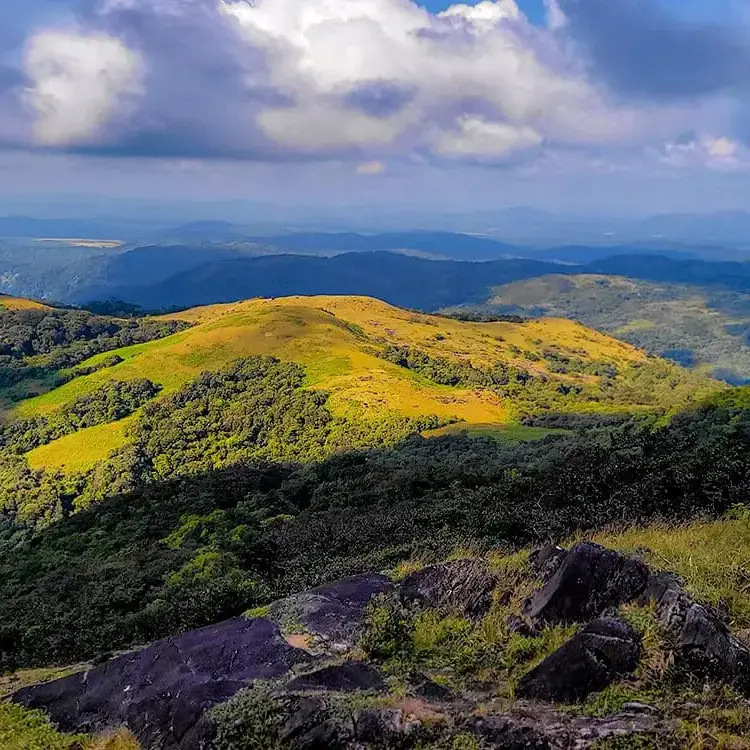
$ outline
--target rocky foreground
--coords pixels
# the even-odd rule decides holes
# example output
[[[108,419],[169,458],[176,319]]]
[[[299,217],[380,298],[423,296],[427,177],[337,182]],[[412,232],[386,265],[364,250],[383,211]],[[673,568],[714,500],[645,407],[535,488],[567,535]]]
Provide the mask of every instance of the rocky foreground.
[[[642,670],[648,646],[623,609],[646,611],[663,633],[662,655],[676,679],[696,683],[721,682],[743,693],[750,691],[750,650],[730,632],[721,613],[693,599],[676,576],[592,543],[583,543],[569,550],[549,546],[530,556],[528,575],[533,584],[518,611],[507,614],[506,628],[531,642],[559,626],[578,625],[570,637],[518,677],[509,688],[485,679],[449,684],[426,669],[398,672],[372,644],[377,623],[397,640],[398,626],[419,612],[431,610],[477,623],[509,592],[502,575],[482,559],[460,560],[422,568],[396,582],[380,574],[367,574],[332,583],[275,603],[263,617],[241,617],[155,643],[143,650],[116,657],[88,671],[18,691],[10,699],[29,708],[43,709],[63,731],[94,732],[126,725],[147,749],[165,750],[290,748],[294,750],[380,748],[551,748],[626,747],[609,743],[630,737],[654,741],[653,747],[670,746],[678,721],[644,701],[627,701],[608,714],[586,715],[586,699]],[[388,644],[389,654],[399,653],[397,642]]]

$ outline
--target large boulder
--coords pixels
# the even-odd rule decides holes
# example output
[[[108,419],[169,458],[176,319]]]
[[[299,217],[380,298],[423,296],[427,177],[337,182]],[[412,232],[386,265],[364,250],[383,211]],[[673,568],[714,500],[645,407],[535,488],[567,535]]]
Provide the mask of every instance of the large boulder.
[[[225,701],[255,680],[278,678],[288,674],[293,666],[310,662],[314,659],[305,651],[291,647],[283,637],[275,624],[265,619],[236,618],[221,623],[157,642],[144,650],[117,657],[90,670],[48,683],[21,689],[12,696],[13,701],[29,708],[45,710],[56,725],[67,731],[97,731],[121,725],[130,727],[146,748],[161,750],[196,746],[194,729],[207,709]]]
[[[685,672],[703,678],[711,678],[732,684],[746,692],[750,691],[750,649],[732,635],[720,614],[712,608],[695,601],[683,588],[681,580],[672,573],[656,572],[650,575],[647,586],[641,598],[641,603],[655,603],[657,617],[670,635],[676,665]]]
[[[575,702],[585,699],[590,693],[602,690],[617,678],[633,671],[637,667],[641,651],[641,636],[631,627],[619,619],[603,618],[592,622],[535,668],[522,677],[517,688],[517,694],[522,697],[546,701]]]
[[[664,738],[676,729],[676,722],[666,720],[657,712],[646,713],[625,708],[619,713],[606,717],[573,716],[540,704],[532,706],[520,705],[514,713],[490,714],[469,718],[461,726],[480,740],[483,747],[499,750],[568,750],[572,748],[582,749],[599,747],[602,741],[613,740],[622,742],[616,747],[659,747],[659,738]]]
[[[415,604],[428,608],[456,613],[471,618],[478,618],[487,613],[492,603],[492,596],[497,582],[486,561],[479,559],[464,559],[436,565],[431,565],[410,574],[400,583],[399,592],[402,603],[408,606]]]
[[[302,627],[307,635],[311,636],[314,644],[326,650],[345,652],[357,646],[363,628],[366,610],[373,597],[391,592],[394,586],[393,582],[385,576],[373,572],[333,582],[273,603],[269,617],[280,625],[282,630]]]
[[[586,542],[575,547],[566,554],[547,583],[528,600],[524,608],[524,615],[535,622],[550,624],[585,622],[598,616],[608,609],[638,598],[646,587],[649,575],[648,567],[639,560],[627,557],[594,543]]]

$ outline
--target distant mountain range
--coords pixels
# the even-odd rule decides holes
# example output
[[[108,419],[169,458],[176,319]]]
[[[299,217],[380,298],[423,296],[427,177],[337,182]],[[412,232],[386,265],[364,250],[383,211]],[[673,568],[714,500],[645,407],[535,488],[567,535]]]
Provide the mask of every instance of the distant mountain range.
[[[397,305],[432,310],[447,306],[482,302],[490,297],[493,288],[510,282],[553,273],[571,274],[586,273],[627,276],[650,281],[700,285],[716,285],[739,292],[750,289],[750,264],[737,261],[708,261],[685,251],[657,252],[623,245],[606,248],[578,245],[536,250],[501,243],[482,237],[440,232],[412,232],[375,235],[306,233],[212,243],[166,241],[152,245],[95,248],[17,240],[0,242],[0,292],[73,304],[117,298],[153,309],[231,301],[257,296],[280,296],[290,294],[359,294],[375,296]],[[214,223],[188,225],[197,234],[220,230]]]
[[[197,263],[201,254],[167,253],[158,248],[143,248],[121,255],[112,265],[111,279],[133,278],[130,284],[109,283],[77,290],[74,301],[83,302],[95,298],[118,298],[150,308],[179,307],[233,301],[257,296],[272,297],[294,294],[357,294],[377,297],[396,305],[432,311],[448,306],[476,303],[486,300],[494,288],[510,282],[550,274],[599,274],[624,276],[656,282],[687,284],[746,292],[750,291],[750,263],[716,262],[637,255],[602,258],[578,265],[523,258],[513,258],[479,263],[466,261],[436,261],[391,252],[349,253],[328,258],[296,255],[276,255],[261,257],[244,257],[219,250],[210,262]]]
[[[111,207],[111,213],[99,213],[94,217],[37,218],[24,212],[0,217],[0,238],[70,237],[96,239],[116,239],[133,244],[159,243],[164,241],[197,242],[260,241],[262,245],[277,242],[283,249],[304,248],[308,251],[337,247],[342,251],[395,249],[392,242],[413,240],[414,231],[424,239],[430,235],[448,234],[472,237],[480,241],[540,248],[564,245],[608,246],[627,245],[631,251],[636,248],[696,252],[700,254],[722,252],[750,253],[750,212],[737,211],[706,214],[669,214],[640,218],[559,215],[528,208],[477,211],[469,213],[441,213],[379,214],[374,209],[316,211],[233,203],[229,205],[207,204],[179,208],[156,207],[144,215],[124,215],[125,208]],[[436,250],[444,254],[444,243],[438,236]],[[505,252],[487,244],[485,252]],[[450,257],[455,257],[456,248],[449,247]],[[469,247],[475,252],[480,246],[476,243]]]

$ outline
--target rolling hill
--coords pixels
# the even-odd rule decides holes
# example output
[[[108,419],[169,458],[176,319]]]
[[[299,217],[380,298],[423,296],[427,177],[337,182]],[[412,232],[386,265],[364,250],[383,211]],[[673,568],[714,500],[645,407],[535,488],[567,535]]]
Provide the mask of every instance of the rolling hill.
[[[145,324],[165,328],[163,336],[119,349],[106,348],[91,358],[34,382],[38,395],[7,402],[4,417],[7,445],[14,446],[32,471],[84,474],[108,464],[110,457],[138,443],[143,414],[164,404],[172,415],[186,404],[201,401],[191,391],[207,371],[231,380],[236,361],[269,357],[298,369],[290,392],[296,400],[319,399],[309,405],[329,427],[315,436],[314,445],[304,441],[314,420],[303,413],[291,437],[279,444],[270,439],[259,455],[319,458],[339,448],[342,434],[357,445],[390,443],[415,432],[468,430],[484,434],[499,434],[513,424],[509,438],[525,437],[519,422],[552,414],[616,414],[680,409],[722,386],[576,323],[561,319],[475,323],[406,311],[371,298],[326,296],[265,299],[190,309]],[[237,454],[232,427],[217,426],[227,440],[213,461],[218,466],[230,460],[228,456],[256,454],[256,438],[249,437]],[[238,396],[232,390],[217,407],[217,415]],[[264,363],[260,383],[274,368]],[[529,430],[527,437],[541,437],[545,431]],[[191,326],[170,334],[169,326]]]
[[[51,310],[51,307],[35,300],[25,298],[15,297],[0,294],[0,310]]]
[[[500,286],[487,301],[488,309],[527,315],[571,318],[633,344],[654,354],[674,360],[685,366],[696,367],[734,384],[741,384],[750,381],[750,294],[720,287],[691,285],[594,274],[550,275]]]
[[[267,628],[274,645],[317,650],[295,606],[279,610],[279,629],[271,620],[274,602],[319,601],[338,610],[338,600],[323,596],[319,587],[342,579],[347,602],[358,595],[351,584],[372,576],[394,578],[401,592],[411,573],[430,574],[448,557],[462,570],[468,555],[504,583],[477,616],[402,608],[403,600],[379,600],[364,614],[365,634],[351,641],[381,671],[394,695],[409,695],[405,681],[416,669],[440,681],[464,706],[463,691],[491,685],[493,703],[513,693],[516,680],[576,635],[575,629],[534,623],[534,631],[514,628],[521,605],[536,588],[535,559],[541,566],[561,554],[549,546],[540,557],[530,551],[538,544],[572,537],[603,541],[614,550],[636,550],[659,571],[668,557],[669,568],[685,577],[685,593],[720,607],[740,635],[750,616],[739,552],[748,543],[750,388],[732,389],[564,318],[525,320],[507,317],[478,323],[397,308],[367,296],[266,297],[131,321],[79,311],[25,308],[21,300],[0,311],[4,367],[20,377],[42,370],[37,394],[6,402],[0,427],[0,698],[4,692],[84,670],[83,683],[102,685],[99,675],[113,675],[117,705],[124,701],[129,711],[93,724],[76,721],[57,728],[106,733],[100,742],[135,747],[175,747],[144,733],[144,719],[175,724],[170,706],[187,693],[159,687],[150,702],[159,714],[131,701],[133,680],[119,683],[118,652],[147,665],[141,684],[149,691],[154,668],[181,675],[184,662],[208,665],[218,681],[232,676],[223,657],[241,664],[258,654],[267,670],[271,651],[224,638],[224,622]],[[644,572],[618,614],[643,634],[643,673],[612,683],[616,693],[594,696],[584,709],[605,718],[627,702],[649,702],[712,733],[728,722],[739,737],[750,724],[735,717],[750,705],[724,691],[714,697],[702,684],[679,692],[679,702],[662,700],[661,689],[673,687],[668,657],[650,608],[635,610],[628,604],[652,579]],[[59,735],[40,710],[29,713],[3,702],[0,733],[40,747],[99,747],[100,739]],[[627,565],[612,550],[599,552],[617,565],[602,564],[593,598],[615,579],[630,585]],[[71,706],[92,706],[76,677],[65,683]],[[138,647],[172,636],[158,658]],[[485,573],[465,579],[472,603]],[[20,702],[52,711],[44,697]],[[716,626],[720,644],[730,641],[726,625]],[[183,637],[200,645],[200,653],[182,648]],[[549,424],[594,429],[547,431]],[[574,569],[573,589],[589,590]],[[212,688],[210,704],[230,696]],[[662,524],[702,521],[676,530]],[[331,642],[341,665],[338,632]],[[60,685],[30,689],[35,696]],[[241,747],[273,747],[265,740]]]

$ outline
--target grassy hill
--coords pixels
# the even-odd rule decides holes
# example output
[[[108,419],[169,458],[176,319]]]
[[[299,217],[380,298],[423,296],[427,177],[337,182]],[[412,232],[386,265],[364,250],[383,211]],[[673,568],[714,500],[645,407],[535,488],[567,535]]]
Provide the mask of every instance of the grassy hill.
[[[113,383],[145,378],[161,388],[156,399],[165,399],[207,370],[218,370],[239,358],[256,355],[269,356],[304,367],[306,388],[328,394],[327,407],[336,418],[375,421],[395,416],[407,418],[434,417],[442,424],[480,425],[483,431],[519,422],[519,418],[547,410],[601,412],[681,406],[695,396],[715,389],[718,385],[648,358],[642,351],[571,321],[554,319],[523,322],[473,323],[409,312],[366,297],[292,297],[195,308],[173,316],[193,326],[169,337],[101,353],[78,366],[93,371],[37,396],[15,403],[6,412],[6,421],[52,417],[67,405]],[[86,470],[128,442],[132,417],[80,429],[29,451],[28,460],[32,468]],[[482,384],[480,376],[499,364],[525,374],[538,386],[538,395],[519,397]],[[384,357],[386,351],[419,353],[422,361],[416,365]],[[663,381],[662,395],[656,398],[652,387],[637,388],[651,376]],[[114,356],[116,364],[99,368]],[[456,377],[443,375],[453,367]]]
[[[51,310],[52,308],[42,303],[29,299],[4,295],[0,294],[0,310]]]
[[[550,275],[509,284],[496,288],[488,301],[489,309],[499,309],[537,316],[545,315],[572,318],[629,342],[659,356],[667,357],[684,365],[698,368],[734,383],[744,383],[750,378],[750,295],[740,291],[594,274]]]

